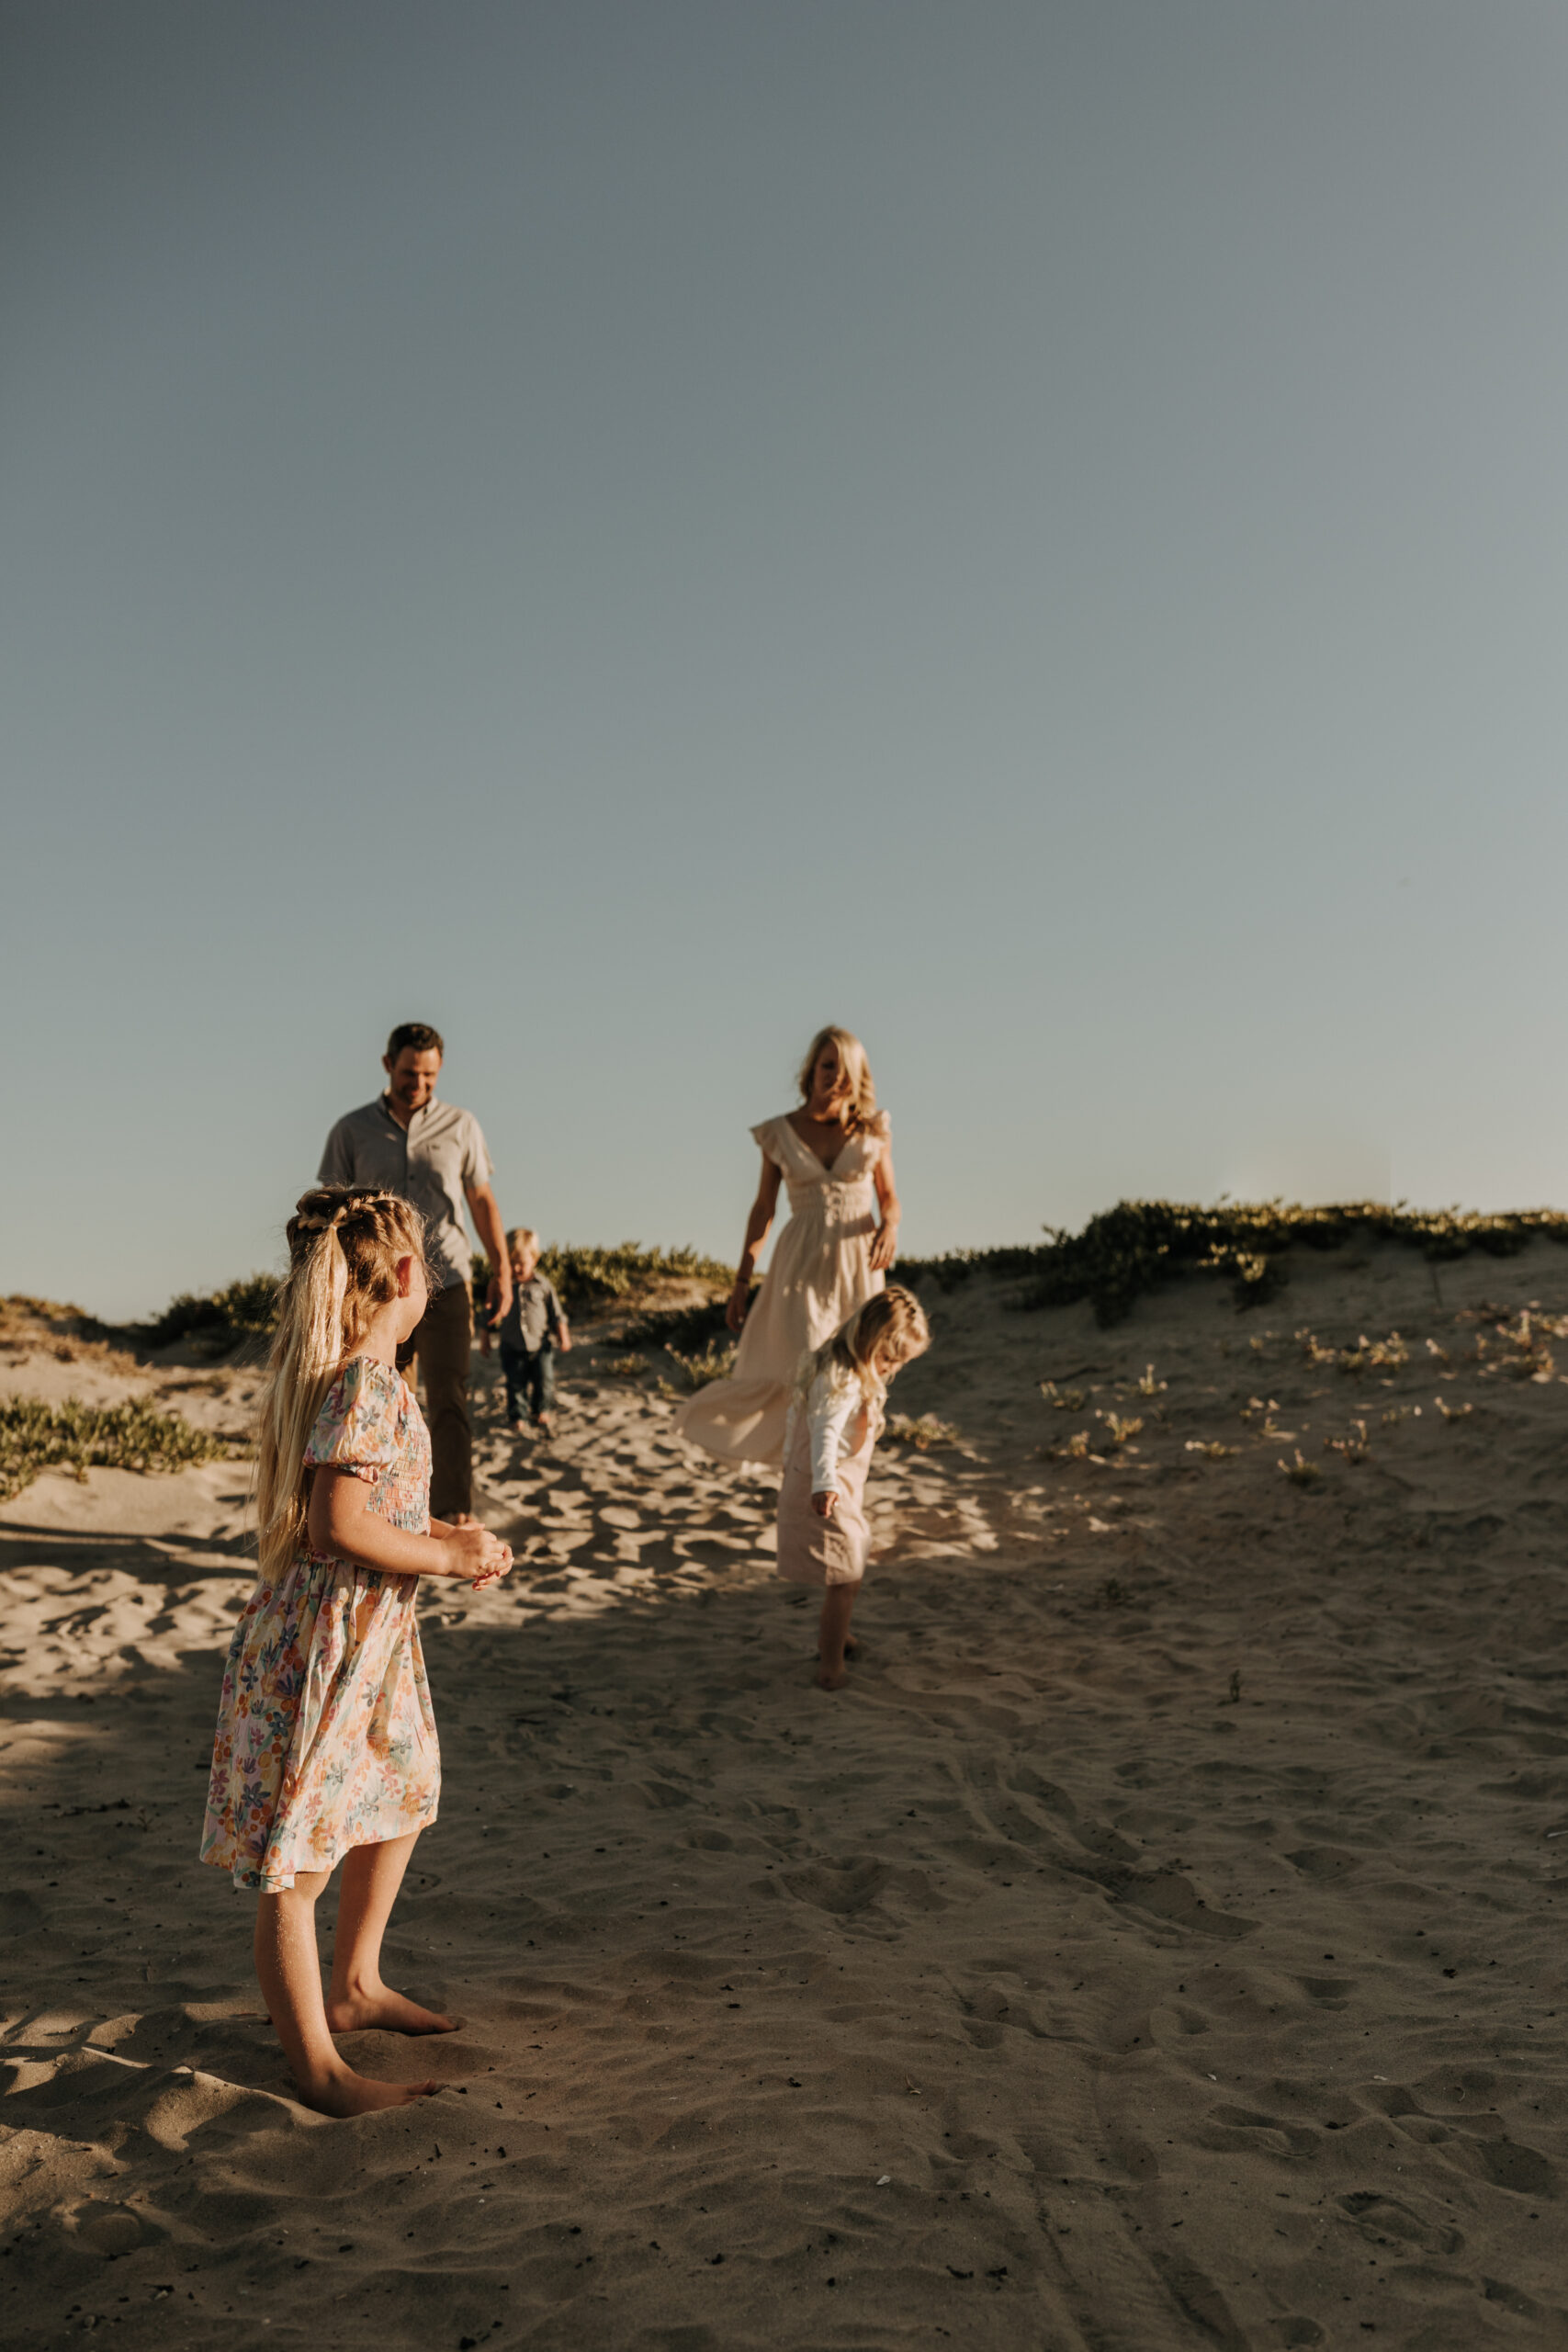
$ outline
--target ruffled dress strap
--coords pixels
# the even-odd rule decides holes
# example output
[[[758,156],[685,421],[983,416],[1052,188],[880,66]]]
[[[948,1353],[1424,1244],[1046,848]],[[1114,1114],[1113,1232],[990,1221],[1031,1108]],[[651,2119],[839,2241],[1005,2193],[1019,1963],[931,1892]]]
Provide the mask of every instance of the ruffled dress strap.
[[[787,1140],[794,1131],[789,1128],[787,1117],[780,1115],[764,1121],[751,1127],[750,1132],[766,1158],[782,1170],[787,1168]]]

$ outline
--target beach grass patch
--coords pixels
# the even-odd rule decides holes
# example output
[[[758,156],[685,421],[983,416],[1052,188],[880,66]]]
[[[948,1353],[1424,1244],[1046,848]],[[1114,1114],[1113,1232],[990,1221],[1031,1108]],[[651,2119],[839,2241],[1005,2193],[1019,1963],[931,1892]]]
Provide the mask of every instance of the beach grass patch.
[[[1485,1215],[1458,1210],[1417,1211],[1400,1204],[1355,1203],[1313,1207],[1276,1200],[1255,1204],[1223,1203],[1213,1207],[1164,1202],[1123,1202],[1094,1217],[1076,1235],[1045,1227],[1046,1242],[900,1260],[900,1279],[917,1285],[929,1280],[946,1292],[978,1272],[1022,1280],[1016,1304],[1033,1308],[1090,1301],[1101,1326],[1125,1317],[1136,1298],[1177,1274],[1201,1272],[1229,1278],[1237,1306],[1261,1305],[1285,1285],[1284,1252],[1297,1245],[1326,1252],[1346,1243],[1390,1240],[1418,1249],[1432,1261],[1454,1261],[1477,1250],[1499,1259],[1517,1255],[1538,1238],[1568,1246],[1568,1214],[1545,1210]]]
[[[667,1397],[694,1393],[711,1383],[728,1377],[733,1369],[736,1352],[736,1345],[715,1342],[698,1353],[686,1353],[673,1347],[667,1350],[684,1384],[683,1388],[677,1388],[666,1380],[659,1382],[659,1393]]]
[[[568,1313],[586,1313],[619,1302],[629,1302],[661,1283],[673,1280],[733,1284],[734,1269],[690,1247],[646,1249],[633,1240],[612,1246],[551,1245],[541,1251],[537,1270],[552,1283]],[[472,1257],[472,1281],[476,1302],[483,1301],[492,1270],[482,1253]]]
[[[960,1433],[956,1427],[930,1412],[916,1417],[895,1413],[887,1416],[884,1431],[889,1439],[909,1444],[923,1453],[937,1445],[954,1445],[960,1442]]]
[[[145,1473],[172,1471],[194,1464],[228,1457],[231,1451],[230,1442],[193,1426],[180,1415],[158,1411],[148,1398],[102,1407],[86,1405],[73,1397],[55,1407],[34,1398],[15,1396],[0,1401],[0,1500],[12,1500],[45,1469],[66,1466],[84,1483],[90,1466],[119,1467]]]
[[[205,1352],[222,1352],[244,1340],[267,1337],[275,1327],[280,1279],[276,1274],[254,1273],[209,1294],[179,1294],[154,1321],[127,1327],[131,1336],[144,1347],[160,1348],[185,1340],[197,1340]]]

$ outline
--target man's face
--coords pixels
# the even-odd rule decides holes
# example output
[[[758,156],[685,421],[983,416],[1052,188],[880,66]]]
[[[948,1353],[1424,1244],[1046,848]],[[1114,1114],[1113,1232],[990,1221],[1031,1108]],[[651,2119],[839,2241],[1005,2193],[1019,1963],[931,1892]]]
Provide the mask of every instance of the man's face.
[[[388,1074],[389,1094],[404,1110],[412,1112],[424,1106],[432,1099],[442,1063],[442,1056],[434,1049],[418,1050],[405,1046],[395,1058],[383,1056],[383,1066]]]

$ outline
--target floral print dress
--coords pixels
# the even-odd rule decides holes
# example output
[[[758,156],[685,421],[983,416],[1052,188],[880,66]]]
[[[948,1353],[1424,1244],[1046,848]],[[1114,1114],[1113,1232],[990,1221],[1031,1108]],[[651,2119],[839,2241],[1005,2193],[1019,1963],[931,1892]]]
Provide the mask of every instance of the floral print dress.
[[[382,1572],[306,1547],[275,1583],[260,1577],[233,1634],[223,1679],[200,1859],[231,1872],[236,1885],[270,1894],[292,1887],[296,1872],[329,1870],[354,1847],[387,1841],[424,1826],[436,1818],[440,1783],[439,1752],[415,1613],[417,1577]],[[411,1391],[396,1370],[368,1358],[355,1358],[333,1380],[306,1447],[304,1464],[350,1471],[371,1486],[371,1509],[400,1530],[427,1533],[431,1451],[425,1425]]]

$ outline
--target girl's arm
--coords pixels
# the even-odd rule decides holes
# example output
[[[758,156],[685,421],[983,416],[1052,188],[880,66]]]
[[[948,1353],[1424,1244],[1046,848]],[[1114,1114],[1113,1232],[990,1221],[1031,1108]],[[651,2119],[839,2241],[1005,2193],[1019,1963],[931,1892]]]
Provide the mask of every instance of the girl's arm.
[[[383,1572],[412,1576],[432,1575],[486,1584],[507,1571],[513,1563],[510,1548],[479,1525],[456,1527],[433,1521],[431,1535],[422,1535],[393,1527],[370,1508],[370,1489],[353,1471],[322,1467],[313,1470],[308,1513],[308,1531],[312,1548],[319,1554],[347,1557]]]
[[[727,1327],[739,1333],[744,1322],[755,1258],[767,1238],[774,1215],[781,1181],[781,1169],[763,1153],[760,1185],[748,1219],[743,1248],[726,1315]]]
[[[813,1510],[820,1516],[830,1518],[838,1501],[837,1468],[841,1454],[843,1433],[858,1400],[853,1386],[848,1382],[829,1385],[821,1374],[813,1385],[807,1407]]]
[[[873,1239],[870,1259],[872,1270],[886,1272],[895,1263],[901,1211],[895,1186],[890,1145],[885,1148],[874,1171],[874,1178],[883,1221]]]

